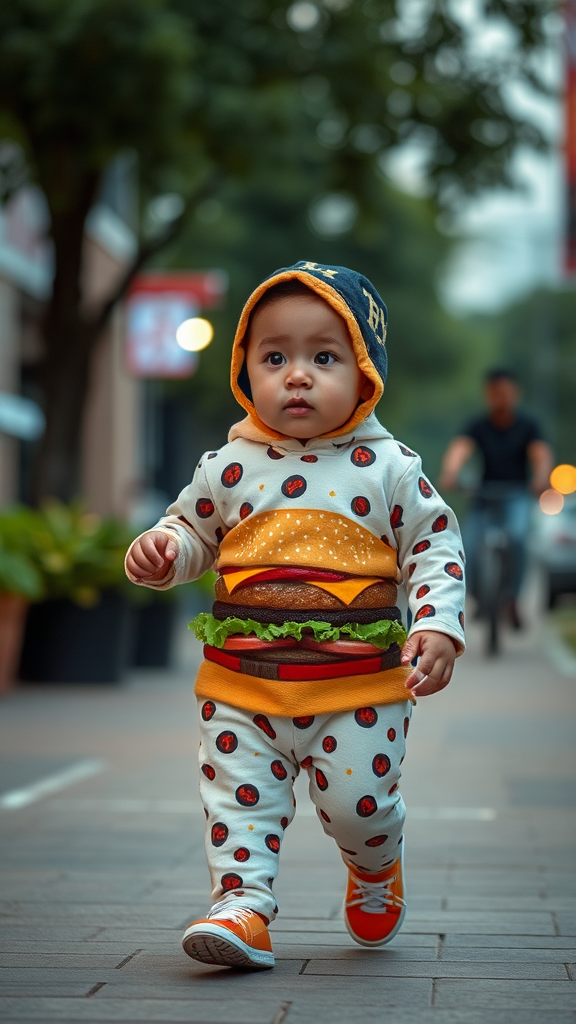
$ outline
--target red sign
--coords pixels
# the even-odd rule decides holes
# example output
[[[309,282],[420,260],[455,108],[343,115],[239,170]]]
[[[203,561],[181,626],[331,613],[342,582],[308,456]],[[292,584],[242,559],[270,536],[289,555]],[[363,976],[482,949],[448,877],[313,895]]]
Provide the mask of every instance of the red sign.
[[[568,274],[576,274],[576,0],[566,0],[565,5],[566,31],[566,163],[567,185],[567,222],[565,260],[565,268]]]
[[[198,364],[198,356],[181,348],[176,341],[176,331],[182,322],[198,315],[202,311],[217,307],[224,301],[227,289],[227,277],[221,270],[203,272],[149,272],[136,277],[129,290],[127,306],[127,359],[129,370],[134,376],[161,379],[193,376]]]

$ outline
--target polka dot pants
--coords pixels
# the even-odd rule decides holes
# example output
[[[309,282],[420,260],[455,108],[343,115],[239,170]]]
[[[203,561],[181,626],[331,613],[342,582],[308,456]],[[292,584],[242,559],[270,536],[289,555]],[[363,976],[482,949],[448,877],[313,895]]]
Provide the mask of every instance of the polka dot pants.
[[[410,701],[337,713],[289,718],[258,714],[218,702],[201,699],[200,791],[207,819],[206,847],[212,882],[212,902],[232,898],[273,920],[278,910],[271,886],[277,873],[283,833],[296,813],[292,784],[302,767],[309,775],[309,792],[325,832],[335,840],[345,861],[373,873],[398,859],[406,810],[398,788],[412,706]]]

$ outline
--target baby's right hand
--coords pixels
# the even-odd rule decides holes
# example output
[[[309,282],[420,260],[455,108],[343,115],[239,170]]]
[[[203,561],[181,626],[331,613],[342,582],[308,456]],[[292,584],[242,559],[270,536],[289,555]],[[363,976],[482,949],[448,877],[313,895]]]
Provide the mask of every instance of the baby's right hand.
[[[149,531],[135,541],[130,550],[126,560],[126,568],[131,574],[139,579],[151,581],[158,581],[163,579],[167,574],[178,553],[178,543],[176,539],[160,531]]]

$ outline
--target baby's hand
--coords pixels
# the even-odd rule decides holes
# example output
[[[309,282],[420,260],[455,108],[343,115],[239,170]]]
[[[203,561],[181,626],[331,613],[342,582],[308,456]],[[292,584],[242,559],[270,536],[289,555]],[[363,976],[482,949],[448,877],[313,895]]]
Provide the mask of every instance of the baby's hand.
[[[432,694],[446,687],[451,679],[456,653],[454,643],[448,635],[435,631],[416,631],[406,642],[403,648],[401,662],[405,665],[410,663],[416,656],[420,655],[418,665],[409,676],[406,682],[406,687],[410,689],[415,696],[423,696]]]
[[[160,531],[149,531],[136,541],[131,548],[126,561],[126,567],[131,574],[139,579],[153,581],[161,581],[168,572],[178,553],[178,544],[177,540]]]

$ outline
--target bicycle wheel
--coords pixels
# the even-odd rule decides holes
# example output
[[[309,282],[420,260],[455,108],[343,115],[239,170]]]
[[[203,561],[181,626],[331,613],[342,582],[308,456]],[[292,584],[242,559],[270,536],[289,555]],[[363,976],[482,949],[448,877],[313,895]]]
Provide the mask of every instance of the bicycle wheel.
[[[503,575],[502,552],[497,545],[485,544],[479,553],[478,578],[479,603],[481,617],[486,626],[485,647],[486,653],[490,656],[498,655],[500,648],[500,629],[503,589]]]

